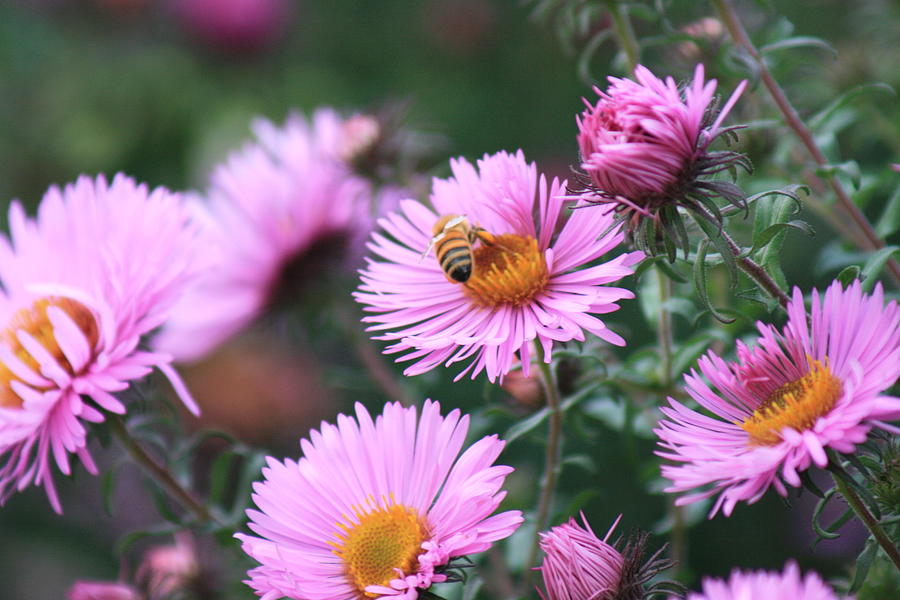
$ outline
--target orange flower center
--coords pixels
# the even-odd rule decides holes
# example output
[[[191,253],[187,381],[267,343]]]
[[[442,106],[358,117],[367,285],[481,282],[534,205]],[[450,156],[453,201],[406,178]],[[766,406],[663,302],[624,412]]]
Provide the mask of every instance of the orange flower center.
[[[354,507],[356,523],[351,525],[337,524],[343,533],[337,533],[341,543],[333,543],[334,553],[344,561],[346,575],[351,584],[358,590],[360,599],[378,596],[365,591],[368,586],[375,585],[387,586],[391,580],[399,577],[394,569],[399,569],[405,574],[413,574],[418,566],[418,555],[422,553],[421,544],[429,538],[428,528],[415,509],[394,503],[386,507],[377,506],[370,499],[368,508]]]
[[[491,308],[501,305],[523,306],[531,301],[533,297],[545,289],[549,276],[547,265],[536,239],[512,234],[496,235],[494,241],[491,245],[483,244],[474,250],[474,265],[473,274],[465,284],[465,293],[476,304]]]
[[[803,431],[811,428],[818,418],[826,414],[832,409],[842,393],[842,386],[840,380],[832,374],[830,370],[819,361],[812,361],[811,370],[804,376],[797,380],[785,384],[770,394],[748,419],[738,424],[749,434],[751,445],[764,446],[777,444],[782,439],[780,433],[783,428],[790,427],[798,431]]]
[[[21,343],[16,332],[21,330],[27,332],[50,354],[54,357],[59,365],[74,375],[74,368],[66,358],[54,336],[54,328],[48,316],[48,309],[53,306],[63,310],[74,322],[86,337],[91,348],[95,346],[99,338],[99,329],[93,313],[82,304],[72,299],[55,297],[37,299],[32,305],[21,309],[14,314],[6,329],[0,332],[0,340],[7,344],[17,358],[34,371],[39,373],[39,363]],[[23,401],[13,390],[11,384],[14,381],[22,382],[5,363],[0,362],[0,408],[21,408]]]

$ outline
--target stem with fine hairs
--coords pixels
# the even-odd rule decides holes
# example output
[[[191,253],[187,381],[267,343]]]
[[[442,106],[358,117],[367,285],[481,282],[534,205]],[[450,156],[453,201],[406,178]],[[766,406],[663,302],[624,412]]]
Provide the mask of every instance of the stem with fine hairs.
[[[526,564],[526,570],[523,587],[527,592],[530,588],[533,571],[531,567],[535,566],[539,549],[540,533],[547,528],[549,516],[557,480],[560,463],[560,452],[562,428],[562,419],[561,400],[552,365],[544,362],[544,353],[541,344],[535,343],[536,362],[540,373],[540,378],[549,410],[548,429],[548,437],[545,455],[545,466],[535,520],[535,529],[534,536]]]
[[[886,533],[879,523],[870,512],[860,498],[853,489],[842,480],[840,476],[832,473],[838,491],[844,498],[859,520],[863,523],[895,565],[898,570],[900,570],[900,552]]]
[[[131,435],[120,416],[116,415],[109,415],[107,420],[113,435],[123,447],[133,461],[142,467],[145,472],[164,490],[169,497],[177,501],[184,508],[195,516],[200,523],[218,523],[215,518],[204,504],[195,498],[193,494],[179,483],[169,470],[150,455]]]
[[[801,142],[819,167],[825,167],[830,163],[816,142],[812,133],[800,117],[782,89],[769,70],[758,50],[753,44],[730,0],[711,0],[735,43],[742,48],[753,58],[759,71],[761,80],[781,113],[786,124]],[[879,250],[885,246],[863,213],[854,202],[837,177],[827,174],[824,178],[834,193],[840,205],[863,234],[866,241],[864,250]],[[887,261],[888,270],[895,283],[900,283],[900,265],[893,258]],[[818,175],[810,175],[815,179],[819,179]]]
[[[628,9],[625,3],[607,0],[606,3],[613,22],[614,32],[619,45],[624,54],[628,73],[633,73],[640,60],[640,46],[635,35],[628,13]]]

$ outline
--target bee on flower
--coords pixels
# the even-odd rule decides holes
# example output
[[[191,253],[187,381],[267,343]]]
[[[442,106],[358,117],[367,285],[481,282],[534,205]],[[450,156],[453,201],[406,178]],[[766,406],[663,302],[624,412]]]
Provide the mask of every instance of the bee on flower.
[[[615,312],[619,300],[634,297],[628,289],[606,286],[632,273],[634,265],[644,257],[640,252],[623,253],[604,261],[600,258],[617,248],[623,237],[610,210],[564,210],[565,182],[547,180],[521,152],[487,155],[475,165],[462,158],[451,161],[452,178],[434,180],[430,208],[413,200],[402,201],[400,210],[378,220],[385,234],[374,232],[369,248],[376,255],[361,272],[362,283],[354,295],[368,313],[364,320],[377,339],[390,342],[386,353],[403,353],[397,361],[411,361],[404,374],[418,375],[436,367],[470,361],[456,379],[470,373],[473,378],[484,370],[491,381],[504,376],[519,360],[526,375],[537,343],[549,364],[553,343],[584,339],[587,332],[618,346],[626,342],[595,315]],[[423,252],[434,243],[436,224],[451,215],[466,217],[453,227],[468,227],[462,241],[423,258]],[[477,232],[478,244],[468,233]]]

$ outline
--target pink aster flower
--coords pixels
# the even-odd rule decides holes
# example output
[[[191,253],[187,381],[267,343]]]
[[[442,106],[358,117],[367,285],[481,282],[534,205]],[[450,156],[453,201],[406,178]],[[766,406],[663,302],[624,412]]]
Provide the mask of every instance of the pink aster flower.
[[[687,596],[687,600],[838,600],[838,596],[833,591],[816,573],[811,571],[802,577],[796,562],[789,561],[783,573],[765,571],[743,572],[735,569],[727,581],[713,578],[704,578],[702,593],[691,592]]]
[[[214,171],[205,202],[197,202],[195,207],[213,254],[200,280],[185,295],[156,343],[182,361],[197,360],[257,319],[265,310],[295,294],[302,285],[333,275],[354,253],[361,255],[363,241],[373,226],[370,210],[373,200],[372,187],[367,181],[352,174],[347,164],[339,158],[349,135],[356,136],[333,110],[321,109],[314,114],[311,124],[296,114],[281,128],[263,120],[254,124],[258,141],[247,145]]]
[[[573,519],[540,535],[540,548],[546,554],[540,569],[546,590],[538,592],[544,600],[626,600],[643,597],[667,591],[679,592],[680,585],[667,581],[649,583],[657,574],[673,566],[672,560],[658,559],[661,549],[644,562],[647,533],[634,535],[620,551],[618,542],[607,542],[621,517],[616,520],[602,540],[596,536],[582,514],[583,528]]]
[[[432,209],[412,200],[402,202],[400,211],[378,221],[391,238],[376,232],[369,248],[384,261],[369,260],[355,297],[366,306],[369,331],[382,332],[376,339],[391,341],[386,353],[405,353],[398,361],[416,361],[404,371],[412,376],[442,365],[473,359],[457,378],[471,370],[473,378],[484,369],[491,381],[508,373],[520,356],[524,374],[528,374],[533,343],[542,345],[545,361],[550,362],[553,341],[584,340],[586,331],[619,346],[625,342],[594,315],[616,311],[618,300],[634,297],[629,290],[604,285],[633,273],[632,266],[644,256],[639,252],[622,254],[606,262],[596,262],[624,239],[609,211],[597,209],[565,211],[569,219],[557,230],[565,201],[558,199],[566,184],[555,179],[550,184],[520,152],[513,155],[503,152],[478,160],[477,168],[464,159],[451,160],[453,178],[433,180]],[[445,251],[446,245],[427,255],[438,220],[453,215],[462,216],[467,226],[485,232],[468,257],[458,250]],[[445,273],[441,266],[451,260],[468,265],[468,271]]]
[[[163,323],[192,273],[195,236],[179,197],[159,187],[152,191],[119,174],[109,183],[103,178],[81,178],[63,189],[51,187],[41,202],[36,219],[27,218],[21,205],[13,202],[9,215],[11,238],[0,237],[0,322],[7,323],[0,336],[0,500],[32,483],[44,486],[54,510],[62,512],[52,479],[51,461],[65,474],[71,473],[69,454],[76,454],[91,473],[97,472],[86,447],[85,422],[104,422],[104,411],[122,415],[126,407],[115,395],[156,367],[169,377],[190,409],[197,411],[170,365],[171,356],[140,349],[142,338]]]
[[[495,541],[509,537],[523,521],[519,510],[493,514],[506,494],[500,489],[512,467],[492,465],[505,444],[494,435],[482,438],[460,454],[470,421],[456,409],[443,418],[438,404],[427,400],[417,420],[416,409],[389,403],[374,421],[363,406],[356,404],[356,419],[339,414],[336,426],[325,423],[300,443],[304,456],[298,461],[268,459],[263,482],[255,484],[253,498],[260,511],[249,510],[250,528],[261,537],[238,534],[245,551],[262,565],[250,571],[248,584],[265,600],[287,597],[298,600],[352,600],[390,596],[405,600],[416,600],[420,591],[447,579],[444,569],[453,558],[486,550]]]
[[[676,500],[681,505],[719,494],[710,516],[721,508],[729,516],[738,501],[756,502],[771,485],[782,495],[786,495],[785,483],[796,487],[802,483],[797,473],[812,466],[825,467],[828,463],[827,448],[847,454],[866,439],[870,428],[877,427],[897,433],[898,429],[883,421],[900,418],[900,399],[883,393],[900,377],[900,311],[895,300],[886,305],[880,284],[871,296],[863,293],[858,281],[845,290],[835,281],[822,297],[814,290],[808,324],[802,295],[796,287],[788,311],[788,322],[780,332],[769,324],[757,323],[760,334],[756,347],[737,344],[738,363],[727,363],[711,351],[698,362],[705,382],[695,370],[685,377],[688,393],[710,416],[670,398],[656,432],[660,439],[660,456],[676,462],[662,467],[663,476],[673,481],[667,492],[693,492]]]
[[[137,590],[127,584],[112,582],[78,581],[67,591],[67,600],[141,600],[141,597]]]
[[[749,169],[749,164],[741,154],[725,151],[713,152],[708,148],[716,138],[735,129],[720,126],[747,84],[742,82],[718,114],[712,109],[716,80],[705,82],[703,64],[697,64],[692,83],[680,89],[671,77],[661,80],[643,66],[635,68],[635,80],[610,77],[607,91],[594,88],[600,99],[593,105],[584,100],[587,108],[577,121],[579,131],[577,139],[581,155],[581,167],[586,175],[582,182],[586,198],[594,202],[610,203],[625,219],[629,236],[652,253],[665,246],[656,233],[678,236],[677,243],[685,245],[680,226],[672,226],[679,218],[677,206],[699,213],[705,218],[720,219],[717,209],[709,198],[720,197],[737,206],[744,206],[744,197],[739,188],[727,181],[711,181],[702,179],[738,165]],[[638,230],[643,226],[653,227],[652,236]]]

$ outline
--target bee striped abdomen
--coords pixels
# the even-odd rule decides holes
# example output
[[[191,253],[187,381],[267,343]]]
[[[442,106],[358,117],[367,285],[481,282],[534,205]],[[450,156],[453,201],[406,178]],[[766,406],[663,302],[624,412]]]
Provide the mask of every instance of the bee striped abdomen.
[[[439,260],[441,268],[448,278],[460,283],[465,283],[471,277],[473,260],[471,244],[466,234],[460,231],[448,231],[435,245],[435,253]]]

